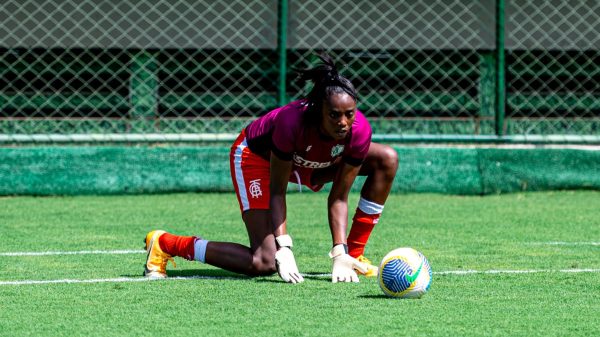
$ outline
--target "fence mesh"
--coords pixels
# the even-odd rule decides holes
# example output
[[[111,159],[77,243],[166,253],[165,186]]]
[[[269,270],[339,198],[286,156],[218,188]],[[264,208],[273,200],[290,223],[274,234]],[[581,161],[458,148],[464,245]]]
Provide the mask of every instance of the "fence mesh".
[[[298,98],[306,89],[295,83],[294,69],[311,65],[318,51],[329,52],[356,86],[360,95],[359,107],[370,118],[375,134],[397,140],[496,139],[500,136],[543,137],[600,142],[600,25],[600,4],[596,1],[501,1],[423,0],[419,1],[359,0],[236,0],[224,1],[152,0],[130,1],[89,0],[6,0],[0,3],[0,140],[7,142],[30,141],[165,140],[231,139],[250,120],[285,102]],[[505,14],[505,20],[498,22],[497,7]],[[506,29],[497,31],[500,22]]]
[[[572,136],[600,135],[600,24],[600,1],[533,1],[507,1],[507,40],[507,122],[505,126],[508,133],[529,135],[544,134],[554,134]]]

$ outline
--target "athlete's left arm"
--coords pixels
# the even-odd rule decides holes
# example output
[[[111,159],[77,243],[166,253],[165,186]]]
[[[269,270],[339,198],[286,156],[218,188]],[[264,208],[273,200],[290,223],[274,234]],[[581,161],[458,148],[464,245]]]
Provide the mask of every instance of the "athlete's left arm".
[[[332,234],[333,243],[333,247],[329,254],[332,259],[332,282],[359,282],[358,276],[354,270],[367,271],[367,266],[363,263],[351,257],[348,253],[346,242],[346,233],[348,218],[348,194],[353,183],[360,170],[360,166],[354,166],[347,163],[342,163],[336,174],[328,200],[328,209],[330,229]]]
[[[346,233],[348,222],[348,197],[350,189],[360,171],[361,165],[355,166],[342,161],[341,165],[336,173],[328,199],[328,218],[334,246],[340,244],[346,244]]]

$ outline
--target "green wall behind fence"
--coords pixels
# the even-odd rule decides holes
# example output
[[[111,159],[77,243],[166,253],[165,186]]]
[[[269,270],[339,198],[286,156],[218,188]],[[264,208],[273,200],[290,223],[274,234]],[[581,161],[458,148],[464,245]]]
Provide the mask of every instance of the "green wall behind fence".
[[[94,194],[124,194],[190,192],[233,191],[229,172],[228,147],[152,147],[148,146],[130,147],[123,146],[59,147],[39,147],[0,148],[0,195],[71,195]],[[393,192],[425,192],[474,195],[526,191],[569,189],[600,189],[600,151],[573,149],[509,149],[487,148],[432,148],[395,146],[400,158],[400,166],[393,188]],[[360,179],[353,188],[359,190],[364,179]],[[290,183],[290,191],[297,189]]]

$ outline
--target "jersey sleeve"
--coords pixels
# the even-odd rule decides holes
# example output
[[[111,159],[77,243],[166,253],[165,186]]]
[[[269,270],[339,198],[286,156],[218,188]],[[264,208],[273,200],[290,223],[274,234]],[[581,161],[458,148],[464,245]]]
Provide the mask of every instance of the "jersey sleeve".
[[[283,160],[292,160],[293,153],[295,149],[295,142],[297,135],[299,126],[301,121],[297,121],[299,113],[294,105],[290,104],[280,111],[274,120],[274,123],[272,135],[272,152],[279,158]]]
[[[352,127],[352,134],[349,145],[345,149],[343,156],[344,162],[354,166],[361,165],[366,157],[371,143],[372,131],[369,122],[360,111],[357,111],[356,119]]]

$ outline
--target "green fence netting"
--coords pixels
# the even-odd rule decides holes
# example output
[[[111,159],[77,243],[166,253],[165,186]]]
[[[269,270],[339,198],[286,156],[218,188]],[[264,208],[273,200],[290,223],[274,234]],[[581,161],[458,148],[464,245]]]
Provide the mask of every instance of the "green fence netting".
[[[51,146],[15,147],[0,147],[0,193],[0,195],[54,195],[170,193],[177,192],[232,192],[234,188],[230,177],[227,146],[198,147],[192,146],[151,147],[147,146]],[[593,151],[574,149],[529,149],[428,147],[394,146],[402,161],[392,187],[393,193],[412,193],[419,192],[473,195],[482,195],[513,192],[580,189],[600,190],[600,177],[597,173],[600,151]],[[358,192],[362,188],[365,177],[358,177],[351,190]],[[291,193],[299,190],[297,184],[289,184],[288,189]],[[324,190],[328,191],[332,184],[327,184]]]
[[[0,3],[0,141],[6,143],[37,142],[95,142],[231,140],[248,121],[281,104],[300,97],[303,90],[294,80],[294,68],[309,66],[318,51],[328,51],[357,86],[361,97],[359,107],[370,119],[377,139],[395,141],[474,141],[575,142],[600,143],[600,1],[423,0],[405,1],[375,0],[227,0],[151,0],[129,1],[88,0],[5,0]]]

